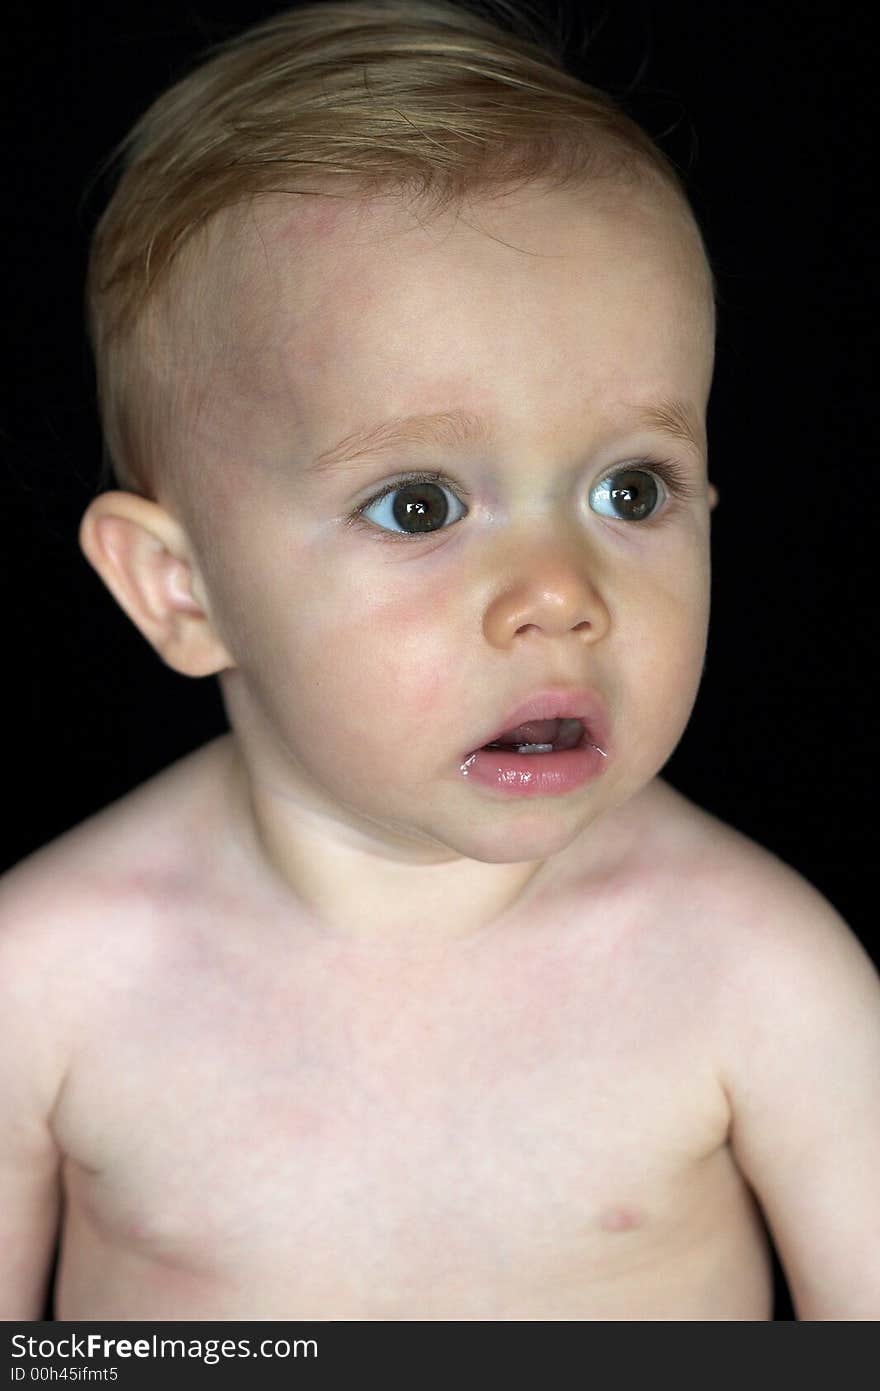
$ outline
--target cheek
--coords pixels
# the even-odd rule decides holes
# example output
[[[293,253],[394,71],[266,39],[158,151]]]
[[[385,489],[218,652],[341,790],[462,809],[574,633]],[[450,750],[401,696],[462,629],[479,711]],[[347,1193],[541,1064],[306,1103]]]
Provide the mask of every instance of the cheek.
[[[436,587],[414,590],[413,584],[398,576],[389,581],[387,593],[375,589],[350,592],[345,603],[334,605],[327,621],[341,640],[333,662],[340,678],[349,684],[354,683],[361,699],[388,703],[402,720],[417,723],[444,710],[444,693],[450,688],[455,670],[456,653],[455,618],[440,601]]]
[[[283,566],[276,555],[272,571],[278,582],[270,588],[255,578],[238,624],[242,640],[235,651],[249,683],[259,686],[278,719],[332,724],[344,745],[348,737],[361,739],[361,751],[393,721],[397,738],[423,738],[427,719],[445,715],[452,705],[450,690],[456,671],[456,643],[453,632],[454,613],[437,598],[442,591],[434,584],[413,585],[404,567],[390,567],[387,580],[347,570],[335,559],[332,567],[314,556],[290,555]]]
[[[657,584],[650,604],[635,605],[628,624],[628,663],[630,670],[630,696],[636,721],[648,737],[662,737],[665,741],[676,742],[683,732],[697,696],[705,659],[709,611],[708,571],[693,570],[685,583],[680,579],[669,585]]]

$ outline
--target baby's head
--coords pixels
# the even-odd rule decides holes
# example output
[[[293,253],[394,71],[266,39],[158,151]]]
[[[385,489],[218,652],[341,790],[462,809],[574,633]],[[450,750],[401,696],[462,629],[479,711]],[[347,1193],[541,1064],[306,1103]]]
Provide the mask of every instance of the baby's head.
[[[83,518],[80,543],[93,566],[165,662],[189,676],[216,674],[248,770],[311,820],[404,856],[463,855],[493,863],[550,856],[602,811],[628,800],[664,766],[686,727],[702,675],[709,613],[709,511],[704,422],[713,366],[713,282],[699,232],[673,168],[613,102],[566,73],[544,48],[446,0],[353,0],[303,6],[248,31],[163,95],[127,137],[125,172],[94,237],[87,296],[107,454],[121,489],[98,495]],[[471,756],[535,692],[590,687],[606,709],[608,747],[602,772],[565,795],[511,797],[474,780]]]

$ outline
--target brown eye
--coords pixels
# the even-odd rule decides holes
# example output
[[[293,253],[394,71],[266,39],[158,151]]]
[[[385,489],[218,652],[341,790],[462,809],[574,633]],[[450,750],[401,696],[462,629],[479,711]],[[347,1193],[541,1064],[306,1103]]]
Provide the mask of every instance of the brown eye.
[[[434,532],[444,527],[449,520],[451,509],[447,497],[455,498],[451,490],[436,482],[425,480],[410,480],[395,484],[360,509],[361,515],[383,529],[412,536]],[[463,513],[463,508],[460,514],[451,518],[456,522]]]
[[[646,469],[631,467],[617,471],[603,479],[591,490],[590,497],[591,503],[600,514],[624,521],[640,521],[653,515],[662,499],[657,479]],[[601,505],[595,507],[597,500]]]

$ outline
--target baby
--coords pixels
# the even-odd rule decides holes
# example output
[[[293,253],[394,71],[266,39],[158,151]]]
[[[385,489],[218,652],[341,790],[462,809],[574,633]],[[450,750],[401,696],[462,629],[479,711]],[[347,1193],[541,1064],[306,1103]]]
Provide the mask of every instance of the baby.
[[[714,284],[697,223],[672,166],[612,101],[567,72],[519,11],[497,4],[509,27],[450,0],[355,0],[300,6],[219,47],[150,109],[124,143],[125,171],[94,236],[87,293],[108,459],[119,488],[97,493],[81,523],[85,557],[165,664],[188,677],[218,676],[230,729],[14,867],[0,889],[0,1317],[40,1318],[57,1238],[56,1319],[767,1320],[773,1315],[772,1238],[801,1320],[880,1318],[880,982],[866,951],[832,906],[791,867],[690,801],[660,776],[688,724],[703,673],[710,605],[710,514],[719,497],[707,478],[705,416],[713,370]]]

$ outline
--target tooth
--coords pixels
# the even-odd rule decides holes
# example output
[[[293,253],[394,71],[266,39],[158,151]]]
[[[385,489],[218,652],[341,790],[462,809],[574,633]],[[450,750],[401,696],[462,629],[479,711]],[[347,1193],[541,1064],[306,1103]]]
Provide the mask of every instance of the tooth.
[[[521,754],[542,753],[551,752],[554,746],[551,742],[547,744],[525,744],[517,746],[517,752]]]

